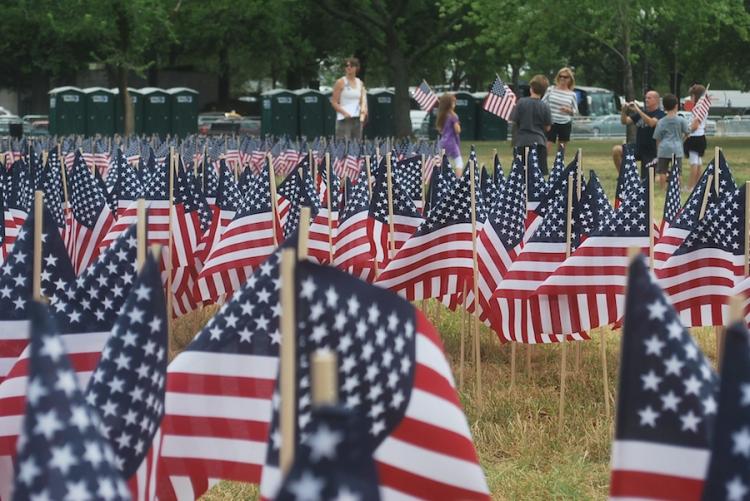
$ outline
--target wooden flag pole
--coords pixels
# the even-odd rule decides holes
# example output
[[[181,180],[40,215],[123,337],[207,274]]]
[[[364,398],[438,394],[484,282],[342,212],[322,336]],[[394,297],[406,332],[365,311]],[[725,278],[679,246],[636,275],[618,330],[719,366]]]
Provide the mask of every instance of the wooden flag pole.
[[[335,405],[338,403],[338,374],[337,357],[335,352],[327,349],[318,349],[312,356],[311,370],[312,388],[312,402],[314,406]]]
[[[466,323],[467,312],[466,305],[466,283],[464,283],[462,289],[462,299],[464,303],[464,307],[461,316],[460,350],[459,373],[459,390],[462,391],[464,387],[465,367],[465,343],[467,326]]]
[[[576,203],[580,203],[581,195],[583,178],[582,157],[582,149],[578,148],[577,152],[578,162],[578,168],[576,174]],[[575,370],[577,373],[580,369],[581,351],[581,343],[575,343]]]
[[[280,227],[280,223],[277,224],[278,214],[278,209],[276,191],[276,185],[275,172],[270,161],[268,163],[269,167],[268,170],[271,201],[273,233],[273,238],[274,246],[278,246],[281,239],[283,239],[283,235],[280,237],[277,233],[277,227]]]
[[[714,153],[714,190],[718,198],[720,194],[720,168],[719,164],[720,152],[720,148],[717,146],[715,146]]]
[[[43,222],[44,218],[43,209],[44,193],[40,190],[36,190],[34,194],[34,244],[33,267],[32,292],[32,296],[34,300],[40,302],[43,300],[41,286],[42,264],[42,242]]]
[[[167,294],[166,301],[168,328],[168,341],[171,346],[172,321],[173,313],[172,268],[172,262],[174,257],[173,242],[173,219],[174,197],[174,174],[176,163],[176,155],[174,147],[170,147],[170,161],[168,167],[169,171],[168,202],[169,213],[168,234],[168,247],[166,263],[167,283]],[[171,349],[167,352],[171,353]]]
[[[559,433],[562,433],[564,426],[565,396],[566,388],[566,375],[567,353],[567,342],[563,336],[561,344],[560,389],[559,414],[558,429]],[[573,181],[572,174],[568,174],[567,195],[566,235],[566,259],[571,256],[571,237],[572,213]]]
[[[365,165],[367,172],[367,186],[369,195],[368,200],[371,201],[373,195],[372,191],[371,176],[372,178],[371,169],[371,158],[368,154],[365,158]],[[373,255],[373,262],[374,272],[376,279],[379,275],[379,266],[378,264],[377,255]]]
[[[299,260],[303,260],[307,258],[308,252],[308,246],[309,234],[311,211],[310,207],[303,206],[300,211],[298,230],[298,256]]]
[[[296,261],[295,250],[291,248],[281,250],[281,309],[282,313],[280,321],[281,334],[280,373],[280,422],[281,442],[279,463],[282,475],[286,475],[293,464],[296,440],[295,412],[296,408],[296,355],[295,316],[295,271]]]
[[[139,272],[145,263],[147,242],[146,221],[146,212],[145,199],[139,198],[137,201],[137,220],[136,225],[137,249],[137,254],[136,267]]]
[[[709,174],[707,180],[707,185],[703,197],[699,214],[699,219],[702,220],[705,214],[707,206],[708,199],[711,189],[711,187],[714,176],[713,174]]]
[[[471,220],[472,224],[472,233],[473,275],[473,291],[475,306],[475,313],[479,315],[478,270],[477,241],[476,201],[476,174],[477,164],[474,160],[473,165],[469,165],[470,171]],[[481,402],[482,391],[481,376],[480,334],[479,327],[479,323],[475,320],[473,324],[474,346],[474,358],[476,374],[476,383],[475,388],[477,401]]]
[[[648,189],[649,203],[649,211],[647,225],[648,223],[649,235],[649,263],[650,271],[654,272],[654,216],[654,166],[649,167],[648,180],[649,185]]]
[[[395,227],[393,211],[393,187],[392,180],[391,157],[390,149],[386,156],[386,177],[387,183],[388,205],[389,238],[388,239],[389,250],[388,254],[389,260],[393,258],[393,254],[395,251]]]
[[[328,232],[329,254],[330,261],[333,265],[334,258],[333,237],[332,209],[331,196],[332,189],[331,182],[331,176],[330,153],[326,151],[325,158],[326,180],[326,202],[328,214],[327,216]]]

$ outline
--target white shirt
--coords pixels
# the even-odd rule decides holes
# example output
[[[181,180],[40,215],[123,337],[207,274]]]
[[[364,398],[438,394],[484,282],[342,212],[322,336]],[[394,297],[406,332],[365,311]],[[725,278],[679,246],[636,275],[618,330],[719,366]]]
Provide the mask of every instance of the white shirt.
[[[340,95],[340,99],[339,103],[342,108],[347,111],[352,118],[360,117],[360,107],[362,87],[362,83],[360,79],[356,78],[355,86],[350,85],[349,80],[344,76],[344,85]],[[345,118],[343,114],[337,112],[337,120],[341,120]]]

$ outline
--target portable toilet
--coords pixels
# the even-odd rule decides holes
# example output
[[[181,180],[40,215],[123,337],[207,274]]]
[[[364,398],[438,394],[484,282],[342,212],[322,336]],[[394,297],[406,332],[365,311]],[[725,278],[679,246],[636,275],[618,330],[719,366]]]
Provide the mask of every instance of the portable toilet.
[[[65,86],[52,89],[49,92],[50,99],[49,122],[49,129],[51,134],[60,136],[64,135],[77,134],[82,135],[86,133],[86,124],[85,95],[81,89],[73,86]]]
[[[284,89],[276,89],[262,93],[262,100],[261,123],[261,135],[267,135],[297,137],[298,132],[297,96],[294,92]]]
[[[171,133],[171,96],[163,89],[151,87],[146,87],[139,90],[143,96],[143,133],[150,135],[155,134],[163,137]]]
[[[90,87],[82,90],[85,95],[86,111],[86,135],[91,136],[98,134],[109,136],[113,135],[115,131],[115,126],[114,117],[115,113],[114,106],[114,94],[108,89],[101,87]]]
[[[319,91],[314,89],[300,89],[293,92],[297,95],[299,135],[310,139],[323,136],[325,135],[325,107],[331,107],[325,95]]]
[[[393,136],[395,131],[394,122],[394,92],[384,88],[374,88],[369,90],[367,95],[368,113],[367,121],[364,132],[365,137],[372,139],[378,137],[383,138]]]
[[[166,92],[170,95],[171,101],[171,134],[184,137],[198,132],[198,101],[197,99],[199,94],[196,90],[184,87],[169,88]]]
[[[132,104],[133,102],[134,124],[134,134],[141,134],[143,129],[143,96],[139,90],[129,87],[128,91]],[[119,95],[119,88],[114,88],[110,90],[114,93],[115,111],[115,129],[117,133],[123,134],[125,130],[123,105]]]
[[[459,118],[461,127],[461,132],[460,136],[461,140],[466,140],[471,141],[476,139],[476,99],[471,93],[462,91],[455,92],[456,100],[456,106],[455,111]]]
[[[476,140],[507,140],[508,132],[508,122],[497,116],[487,111],[483,108],[483,104],[488,92],[478,92],[473,94],[476,104]]]

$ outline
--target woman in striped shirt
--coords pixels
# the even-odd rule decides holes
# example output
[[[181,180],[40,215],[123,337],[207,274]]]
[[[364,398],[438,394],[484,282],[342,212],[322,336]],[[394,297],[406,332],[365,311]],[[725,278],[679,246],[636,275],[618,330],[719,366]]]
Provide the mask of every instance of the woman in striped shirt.
[[[544,96],[543,101],[547,103],[550,109],[552,117],[552,125],[550,129],[547,133],[547,153],[555,153],[553,147],[557,142],[563,149],[570,139],[572,124],[572,116],[578,112],[577,99],[576,95],[574,91],[575,83],[573,71],[569,67],[565,67],[559,70],[555,78],[555,85],[550,87]]]

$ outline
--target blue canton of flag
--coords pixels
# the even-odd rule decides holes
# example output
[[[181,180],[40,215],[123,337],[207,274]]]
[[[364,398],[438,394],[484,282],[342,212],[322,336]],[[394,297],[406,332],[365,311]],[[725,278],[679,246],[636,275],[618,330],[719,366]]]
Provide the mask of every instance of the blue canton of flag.
[[[86,392],[86,401],[99,412],[103,434],[108,437],[116,456],[116,465],[126,479],[132,476],[144,459],[163,417],[167,358],[167,322],[164,297],[158,265],[150,255],[146,260],[114,326]]]
[[[717,406],[718,379],[696,342],[680,322],[676,312],[648,270],[644,257],[639,255],[630,266],[624,321],[616,429],[612,452],[612,466],[610,496],[614,498],[623,497],[657,499],[695,499],[699,497],[710,456],[711,437]]]
[[[721,370],[718,411],[716,418],[711,459],[703,492],[703,499],[707,501],[722,499],[733,501],[745,501],[750,491],[750,334],[745,324],[740,321],[731,325],[726,331]]]
[[[99,421],[95,413],[87,404],[81,392],[64,347],[46,307],[35,302],[31,309],[32,327],[29,381],[26,397],[26,413],[24,417],[23,430],[19,438],[14,499],[58,499],[75,500],[104,499],[111,500],[130,499],[130,493],[117,469],[113,452],[106,440],[99,432]]]
[[[312,410],[312,422],[307,442],[298,446],[295,455],[295,461],[274,501],[295,501],[303,499],[329,499],[341,501],[376,501],[380,499],[376,466],[371,453],[372,447],[365,420],[355,413],[342,408],[324,407]]]
[[[43,190],[45,194],[44,204],[50,211],[58,228],[62,229],[65,225],[65,221],[63,209],[63,192],[61,166],[61,159],[58,157],[56,148],[50,151],[47,160],[47,165],[44,171],[41,182]]]
[[[671,224],[675,218],[680,208],[680,197],[681,163],[675,163],[669,171],[668,180],[668,184],[665,201],[662,222],[662,229],[665,224]]]

